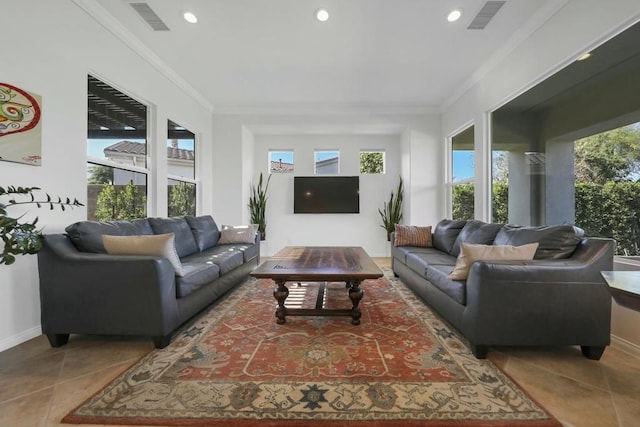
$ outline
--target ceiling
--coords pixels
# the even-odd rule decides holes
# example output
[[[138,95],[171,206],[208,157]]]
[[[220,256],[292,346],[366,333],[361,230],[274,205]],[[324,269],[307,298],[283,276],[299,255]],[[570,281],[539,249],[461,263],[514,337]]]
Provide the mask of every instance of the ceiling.
[[[101,23],[116,22],[121,38],[142,43],[143,49],[157,59],[156,65],[176,76],[181,86],[187,88],[214,111],[280,108],[301,109],[377,108],[413,110],[438,109],[451,102],[498,59],[513,49],[564,4],[564,0],[508,0],[483,30],[472,30],[466,28],[485,4],[485,0],[185,0],[143,0],[168,27],[169,31],[155,31],[130,7],[131,0],[78,0]],[[313,14],[321,6],[329,11],[330,19],[324,23],[315,20]],[[462,10],[462,18],[453,24],[446,21],[447,14],[455,8]],[[186,9],[198,15],[198,24],[189,24],[181,16]]]

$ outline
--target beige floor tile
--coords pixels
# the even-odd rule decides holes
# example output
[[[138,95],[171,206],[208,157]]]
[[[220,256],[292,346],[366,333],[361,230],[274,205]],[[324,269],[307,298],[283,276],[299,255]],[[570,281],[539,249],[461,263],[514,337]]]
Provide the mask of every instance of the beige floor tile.
[[[539,368],[537,359],[534,363],[511,357],[504,370],[535,399],[564,424],[571,426],[590,427],[613,427],[618,426],[617,416],[611,395],[608,391]]]
[[[54,390],[52,386],[50,388],[14,399],[8,402],[0,404],[0,426],[23,427],[35,427],[46,426],[45,422],[50,404],[53,397]]]
[[[128,368],[132,364],[128,363],[121,363],[78,378],[73,379],[57,385],[47,421],[47,427],[54,426],[64,426],[69,424],[61,424],[60,421],[64,416],[109,383]]]
[[[603,370],[604,362],[591,360],[583,356],[579,347],[563,346],[565,347],[541,347],[513,349],[507,353],[513,357],[528,361],[543,369],[604,390],[608,390],[607,380]]]
[[[65,358],[63,368],[60,375],[61,382],[63,381],[95,372],[109,366],[126,362],[133,363],[153,349],[151,342],[144,342],[127,340],[121,341],[109,340],[97,343],[93,343],[90,347],[82,349],[78,348],[73,348],[68,351]]]
[[[11,399],[41,390],[48,387],[52,387],[58,380],[65,356],[63,352],[55,352],[51,355],[43,354],[39,354],[34,357],[26,357],[14,363],[8,364],[3,364],[0,370],[0,402],[4,402]]]

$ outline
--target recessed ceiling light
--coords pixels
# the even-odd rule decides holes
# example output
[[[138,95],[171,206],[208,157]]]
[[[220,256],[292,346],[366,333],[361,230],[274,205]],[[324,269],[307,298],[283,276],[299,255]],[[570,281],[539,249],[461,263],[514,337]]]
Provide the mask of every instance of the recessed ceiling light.
[[[447,19],[450,22],[454,22],[458,20],[461,16],[461,11],[459,10],[453,10],[448,14]]]
[[[591,57],[591,52],[590,54],[589,52],[584,54],[578,58],[578,61],[582,61],[587,59]]]
[[[323,8],[316,10],[315,15],[316,19],[321,22],[326,22],[329,18],[329,14],[327,10]]]
[[[193,24],[197,23],[198,20],[196,16],[192,12],[188,12],[188,11],[183,13],[183,16],[186,21]]]

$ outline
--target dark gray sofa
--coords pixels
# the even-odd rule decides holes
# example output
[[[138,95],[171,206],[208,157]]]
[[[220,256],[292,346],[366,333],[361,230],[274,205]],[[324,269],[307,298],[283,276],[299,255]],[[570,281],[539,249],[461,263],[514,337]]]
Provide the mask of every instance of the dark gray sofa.
[[[122,335],[151,336],[157,349],[169,344],[173,332],[185,322],[247,278],[249,274],[259,263],[260,244],[257,235],[253,243],[218,244],[220,232],[212,216],[170,218],[145,218],[128,221],[101,222],[81,221],[66,228],[66,234],[45,234],[42,248],[38,254],[42,330],[54,348],[66,344],[70,334]],[[178,277],[169,259],[156,256],[106,254],[101,235],[127,236],[159,234],[174,233],[176,250],[185,275]]]
[[[391,240],[393,271],[402,281],[453,326],[469,341],[473,354],[478,358],[486,358],[489,346],[551,346],[580,345],[583,353],[587,358],[598,360],[610,342],[611,297],[607,285],[599,271],[613,270],[614,241],[610,239],[588,238],[578,229],[569,225],[542,227],[523,227],[511,225],[489,224],[479,221],[459,221],[443,220],[436,225],[432,237],[433,247],[394,246],[395,232]],[[520,245],[535,242],[540,243],[532,261],[477,261],[472,264],[466,280],[451,280],[447,277],[454,267],[462,242],[481,244]]]

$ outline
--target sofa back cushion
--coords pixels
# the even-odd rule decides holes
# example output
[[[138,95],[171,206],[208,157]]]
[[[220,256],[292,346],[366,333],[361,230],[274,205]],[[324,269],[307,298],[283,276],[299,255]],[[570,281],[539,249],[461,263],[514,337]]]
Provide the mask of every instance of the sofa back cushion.
[[[196,217],[192,216],[186,216],[185,218],[190,227],[199,250],[201,252],[216,245],[220,237],[220,232],[216,223],[210,215]]]
[[[533,259],[560,259],[570,257],[584,237],[584,231],[581,229],[568,224],[559,224],[561,225],[543,226],[534,227],[530,226],[506,225],[498,232],[494,241],[494,245],[514,245],[516,246],[536,242],[540,243]]]
[[[173,217],[171,218],[147,218],[154,234],[161,234],[174,233],[175,237],[175,244],[176,250],[180,258],[199,252],[196,241],[189,225],[184,217]]]
[[[451,250],[451,255],[458,256],[460,253],[461,244],[465,243],[489,245],[493,244],[495,238],[497,234],[503,226],[503,224],[497,223],[487,223],[477,220],[471,220],[467,222],[458,235]]]
[[[443,219],[435,226],[435,230],[433,232],[432,239],[433,247],[450,254],[456,239],[467,221],[460,221]]]
[[[103,244],[103,235],[125,236],[138,235],[152,235],[154,233],[146,217],[129,221],[121,220],[108,222],[82,221],[69,225],[65,230],[69,238],[79,251],[95,253],[107,253]]]

